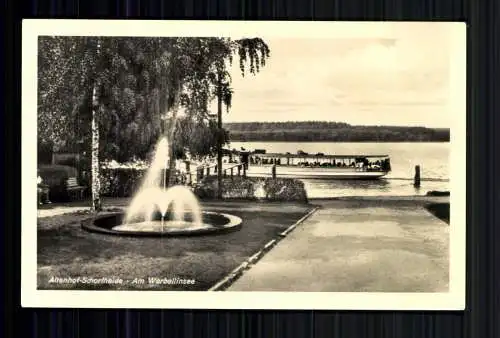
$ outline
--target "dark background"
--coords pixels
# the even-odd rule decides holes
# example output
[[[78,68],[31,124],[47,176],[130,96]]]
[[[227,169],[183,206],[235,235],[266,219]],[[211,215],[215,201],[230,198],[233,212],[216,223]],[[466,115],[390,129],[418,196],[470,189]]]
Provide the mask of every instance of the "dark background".
[[[494,134],[499,125],[498,111],[499,45],[497,36],[500,2],[484,0],[479,1],[447,0],[440,1],[418,0],[373,0],[317,1],[281,0],[239,1],[235,0],[137,1],[42,1],[6,0],[4,55],[6,61],[5,94],[4,134],[7,144],[2,170],[6,169],[4,190],[5,234],[4,248],[6,267],[4,281],[6,288],[4,295],[6,337],[56,337],[60,338],[85,337],[235,337],[361,337],[451,337],[500,337],[499,287],[499,251],[496,246],[499,235],[496,227],[499,220],[499,148],[500,138]],[[459,312],[346,312],[288,311],[182,311],[39,309],[20,309],[20,198],[21,119],[20,108],[21,18],[47,18],[233,19],[340,20],[448,20],[468,22],[468,63],[467,174],[467,310]]]

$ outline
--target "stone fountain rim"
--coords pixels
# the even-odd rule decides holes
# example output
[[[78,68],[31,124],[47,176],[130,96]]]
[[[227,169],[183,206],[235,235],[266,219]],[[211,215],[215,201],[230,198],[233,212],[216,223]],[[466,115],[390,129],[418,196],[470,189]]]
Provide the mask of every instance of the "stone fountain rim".
[[[97,220],[115,217],[119,215],[124,215],[126,211],[118,211],[116,212],[112,212],[105,215],[98,215],[90,219],[85,220],[81,222],[82,229],[92,233],[96,233],[126,237],[185,237],[206,235],[214,235],[223,234],[238,230],[242,227],[242,220],[240,217],[230,214],[211,211],[203,211],[202,214],[213,214],[225,217],[230,221],[222,226],[212,226],[207,224],[206,227],[190,229],[175,229],[167,232],[147,231],[123,231],[108,229],[94,225]]]

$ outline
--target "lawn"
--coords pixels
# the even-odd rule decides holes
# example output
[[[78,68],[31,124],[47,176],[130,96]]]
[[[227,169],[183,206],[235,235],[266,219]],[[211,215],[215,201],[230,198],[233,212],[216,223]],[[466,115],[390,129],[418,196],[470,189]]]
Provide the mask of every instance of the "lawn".
[[[38,219],[38,256],[38,289],[99,289],[130,290],[141,289],[178,291],[183,290],[200,291],[207,290],[214,285],[279,234],[302,217],[311,209],[310,205],[296,204],[245,202],[228,202],[223,204],[212,204],[204,206],[205,210],[217,211],[232,214],[243,218],[242,230],[230,233],[212,236],[175,238],[135,238],[89,233],[81,229],[80,221],[93,216],[83,213],[68,214]],[[49,282],[52,277],[121,278],[126,282],[117,285],[101,284],[58,284]],[[151,277],[194,280],[194,284],[150,284],[146,281]],[[140,278],[147,282],[142,284]]]

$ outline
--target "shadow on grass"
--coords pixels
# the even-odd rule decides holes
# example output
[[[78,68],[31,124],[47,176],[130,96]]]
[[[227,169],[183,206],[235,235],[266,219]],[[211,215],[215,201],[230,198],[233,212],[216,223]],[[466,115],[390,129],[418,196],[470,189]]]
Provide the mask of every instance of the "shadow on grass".
[[[424,207],[432,214],[436,217],[440,219],[448,224],[450,223],[450,204],[448,203],[436,203],[432,204],[429,204]]]
[[[47,224],[42,231],[38,231],[38,289],[93,289],[97,290],[112,289],[106,285],[57,284],[48,282],[53,277],[123,278],[124,284],[113,285],[113,290],[165,290],[180,291],[184,290],[197,291],[207,290],[280,233],[305,215],[312,207],[305,205],[289,210],[279,205],[274,208],[262,208],[261,212],[256,212],[257,204],[239,210],[221,207],[218,211],[235,215],[243,219],[241,230],[231,233],[213,236],[186,238],[134,238],[90,233],[83,230],[80,225],[81,220],[89,216],[76,216],[53,217],[42,222],[60,223],[60,226],[52,227]],[[149,277],[196,280],[194,284],[164,284],[134,283],[135,278],[147,281]]]

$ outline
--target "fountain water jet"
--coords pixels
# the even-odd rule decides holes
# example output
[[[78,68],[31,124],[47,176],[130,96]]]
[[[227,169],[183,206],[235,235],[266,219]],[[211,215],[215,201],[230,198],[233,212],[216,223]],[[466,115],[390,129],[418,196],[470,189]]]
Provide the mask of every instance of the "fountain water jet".
[[[181,235],[217,233],[239,228],[243,220],[233,215],[211,212],[203,212],[197,198],[189,188],[179,185],[167,187],[167,174],[169,155],[169,142],[164,136],[157,144],[151,165],[146,174],[140,188],[134,196],[125,215],[115,215],[100,217],[92,221],[87,221],[81,224],[86,230],[91,231],[111,234],[134,235],[142,236],[153,235]]]

